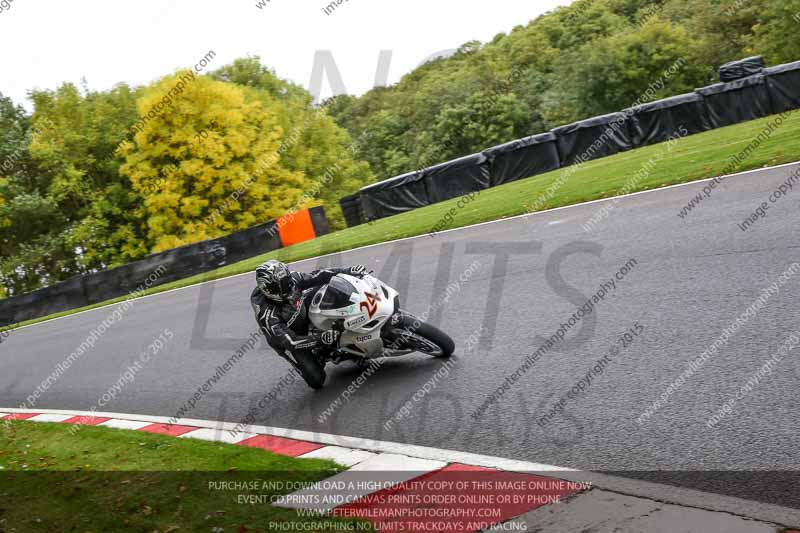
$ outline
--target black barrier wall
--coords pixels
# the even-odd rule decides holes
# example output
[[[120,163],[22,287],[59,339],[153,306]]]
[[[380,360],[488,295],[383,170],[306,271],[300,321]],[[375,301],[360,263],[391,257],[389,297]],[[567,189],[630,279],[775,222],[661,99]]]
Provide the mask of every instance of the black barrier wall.
[[[330,226],[324,211],[324,207],[320,206],[309,208],[309,212],[313,228],[314,228],[315,236],[321,236],[330,233]]]
[[[764,70],[773,111],[779,113],[800,108],[800,61],[771,67]]]
[[[630,129],[633,145],[642,146],[659,143],[681,135],[680,131],[687,131],[691,134],[699,133],[711,129],[706,107],[702,95],[695,93],[689,93],[652,102],[638,106],[626,111],[630,118]]]
[[[430,203],[435,203],[485,189],[490,186],[490,175],[488,159],[482,154],[474,154],[421,170],[420,174],[425,183],[426,190]]]
[[[429,205],[430,202],[424,180],[419,171],[415,171],[371,185],[360,190],[363,213],[368,221],[386,217]]]
[[[718,128],[767,116],[773,113],[765,77],[762,73],[729,82],[717,84],[695,90],[703,96],[712,128]]]
[[[553,133],[549,132],[542,134],[534,135],[490,148],[483,152],[490,162],[490,187],[514,181],[550,171],[560,167],[560,158],[557,146],[557,136]]]
[[[488,164],[488,187],[533,176],[562,167],[611,155],[634,148],[665,141],[684,129],[692,134],[768,116],[772,114],[800,108],[800,61],[766,68],[759,56],[724,64],[720,69],[721,78],[729,81],[698,89],[694,92],[647,103],[624,111],[587,119],[556,128],[550,132],[517,140],[487,149],[481,153],[486,159],[485,163],[475,156],[469,156],[420,171],[405,174],[360,189],[361,210],[368,221],[409,211],[457,196],[456,191],[470,192],[481,189],[487,180],[484,164]],[[446,178],[433,179],[435,169],[445,169]]]
[[[276,221],[270,222],[222,237],[185,246],[150,255],[141,260],[112,269],[82,276],[78,276],[57,284],[29,293],[0,300],[0,327],[125,296],[132,292],[179,280],[281,248],[280,236]],[[330,232],[322,206],[309,209],[314,230],[318,236]]]
[[[557,144],[562,167],[603,157],[629,150],[633,147],[627,115],[621,113],[612,113],[576,122],[553,130],[557,138]]]
[[[362,224],[364,220],[361,210],[361,204],[360,193],[356,193],[341,198],[339,202],[347,225],[349,227],[353,227]]]

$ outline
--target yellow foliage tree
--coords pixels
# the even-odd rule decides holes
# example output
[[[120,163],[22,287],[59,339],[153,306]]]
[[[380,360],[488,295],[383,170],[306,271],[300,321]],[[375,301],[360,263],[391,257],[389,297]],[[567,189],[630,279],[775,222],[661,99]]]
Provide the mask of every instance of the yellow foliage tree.
[[[145,199],[140,215],[153,252],[221,236],[277,218],[300,203],[307,180],[302,172],[288,170],[281,166],[283,130],[276,115],[275,103],[247,88],[185,73],[179,73],[161,80],[149,88],[138,102],[139,120],[134,126],[133,142],[124,142],[119,151],[125,160],[120,171],[130,178],[134,189]]]
[[[0,208],[5,205],[7,201],[4,194],[2,189],[8,185],[8,180],[4,178],[0,177]],[[6,217],[0,214],[0,228],[6,227],[10,225],[11,221]]]

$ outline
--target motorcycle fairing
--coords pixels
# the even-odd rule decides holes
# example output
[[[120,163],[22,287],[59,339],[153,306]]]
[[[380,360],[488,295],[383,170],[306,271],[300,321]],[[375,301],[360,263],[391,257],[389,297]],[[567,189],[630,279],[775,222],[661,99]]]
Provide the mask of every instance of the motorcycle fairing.
[[[381,356],[383,350],[383,340],[381,336],[381,328],[395,314],[395,302],[398,292],[371,275],[365,275],[362,279],[344,274],[338,274],[326,285],[320,288],[312,302],[309,314],[312,324],[320,330],[332,329],[337,321],[341,321],[344,328],[339,341],[340,348],[366,358]]]

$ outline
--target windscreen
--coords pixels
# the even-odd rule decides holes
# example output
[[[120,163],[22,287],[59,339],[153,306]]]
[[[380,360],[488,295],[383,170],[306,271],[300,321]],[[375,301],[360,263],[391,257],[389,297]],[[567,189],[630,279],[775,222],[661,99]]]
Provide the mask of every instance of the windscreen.
[[[355,287],[344,279],[337,277],[333,277],[329,283],[320,305],[320,310],[331,310],[338,309],[349,306],[353,303],[350,299],[351,295],[356,292]]]

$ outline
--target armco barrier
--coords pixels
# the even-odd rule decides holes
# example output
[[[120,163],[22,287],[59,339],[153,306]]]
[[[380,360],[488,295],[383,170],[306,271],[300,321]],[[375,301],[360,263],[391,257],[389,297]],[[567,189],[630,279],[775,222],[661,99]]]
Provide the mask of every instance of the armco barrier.
[[[303,224],[303,230],[299,232],[292,222],[279,229],[277,221],[273,221],[219,238],[196,243],[150,255],[141,260],[112,269],[75,277],[36,291],[0,300],[0,327],[121,297],[135,291],[182,279],[281,248],[283,240],[294,244],[329,232],[328,224],[322,207],[316,207],[293,214],[299,225]]]
[[[696,93],[688,93],[648,103],[626,110],[630,117],[630,129],[633,145],[642,146],[663,142],[678,135],[683,131],[693,134],[709,130],[711,127],[703,97]]]
[[[431,204],[485,189],[490,186],[490,174],[488,160],[484,154],[474,154],[420,170],[420,174],[425,183],[427,194]]]
[[[560,168],[560,158],[557,146],[557,138],[555,134],[549,132],[527,137],[487,149],[483,152],[490,162],[490,187],[514,181]]]
[[[429,205],[430,201],[425,183],[419,171],[415,171],[367,186],[360,190],[363,212],[367,221],[378,219]]]
[[[330,233],[330,226],[322,206],[319,206],[308,209],[313,227],[315,232],[314,237],[322,236]]]
[[[800,108],[800,60],[795,62],[771,67],[764,70],[773,111],[778,113]]]
[[[556,136],[562,167],[603,157],[629,150],[633,147],[629,127],[628,117],[622,113],[612,113],[580,121],[554,129],[553,132]]]
[[[703,96],[712,128],[718,128],[772,115],[772,108],[765,75],[757,74],[730,82],[716,84],[695,90]]]
[[[648,103],[616,113],[591,118],[556,128],[550,132],[513,141],[484,150],[481,154],[487,158],[489,187],[533,176],[562,167],[611,155],[634,148],[662,142],[684,130],[692,134],[767,116],[776,113],[800,108],[800,61],[762,69],[760,58],[753,57],[723,65],[721,71],[726,79],[738,78],[698,89],[694,92]],[[476,175],[470,167],[458,172],[452,170],[467,161],[482,169],[485,162],[477,163],[476,155],[391,178],[362,188],[359,193],[342,199],[342,208],[360,200],[361,210],[349,210],[348,225],[395,215],[451,198],[459,189],[468,192],[481,188],[487,179],[482,170]],[[434,178],[436,168],[447,170],[446,178]]]
[[[360,193],[357,193],[343,197],[339,201],[347,226],[352,227],[362,224],[364,221],[361,210],[361,206]]]

